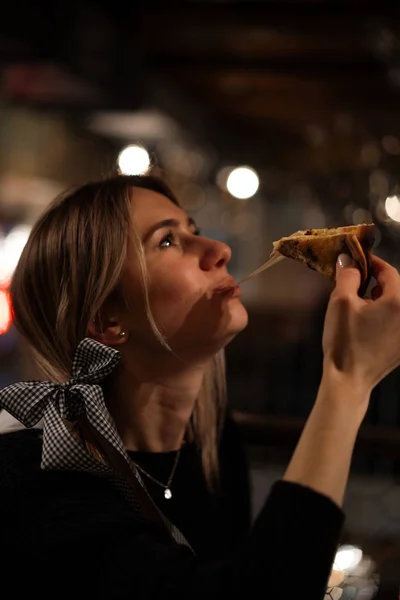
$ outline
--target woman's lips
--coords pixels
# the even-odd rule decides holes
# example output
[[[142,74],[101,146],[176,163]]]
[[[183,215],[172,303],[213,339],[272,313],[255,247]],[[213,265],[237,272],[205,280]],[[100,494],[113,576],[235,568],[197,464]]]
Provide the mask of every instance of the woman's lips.
[[[239,285],[235,285],[235,287],[231,289],[231,292],[229,297],[234,298],[238,298],[241,296],[242,292],[241,288]]]
[[[214,290],[214,294],[217,295],[222,295],[226,297],[233,298],[238,298],[240,297],[242,292],[240,286],[235,284],[233,285],[227,285],[223,287],[219,287]]]

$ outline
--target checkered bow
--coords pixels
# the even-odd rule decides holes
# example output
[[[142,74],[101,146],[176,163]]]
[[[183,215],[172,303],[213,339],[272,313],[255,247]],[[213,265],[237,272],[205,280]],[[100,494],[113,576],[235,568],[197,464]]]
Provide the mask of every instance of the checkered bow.
[[[92,426],[108,440],[122,455],[126,456],[122,443],[105,405],[103,393],[99,383],[111,373],[120,360],[120,352],[89,338],[85,338],[78,345],[73,363],[71,380],[64,383],[45,381],[27,381],[10,385],[0,391],[0,406],[5,409],[26,427],[33,427],[40,419],[44,419],[42,469],[67,468],[78,468],[84,462],[87,467],[89,462],[92,467],[102,467],[93,458],[88,455],[67,429],[63,420],[72,422],[85,415]]]
[[[10,385],[0,390],[0,407],[6,410],[26,427],[34,427],[43,417],[43,444],[41,468],[45,470],[57,469],[86,471],[108,478],[114,482],[120,491],[133,505],[136,512],[141,512],[141,508],[125,479],[108,466],[91,455],[66,427],[65,421],[73,422],[85,414],[89,422],[118,452],[126,461],[152,503],[137,469],[128,455],[105,403],[102,389],[99,384],[114,370],[120,359],[120,352],[89,338],[85,338],[78,344],[73,363],[71,380],[64,383],[44,381],[26,381]],[[190,546],[179,530],[159,511],[161,516],[174,539],[181,544]]]
[[[95,400],[97,404],[101,402],[102,394],[101,388],[97,384],[110,374],[120,359],[120,353],[91,339],[87,338],[80,342],[75,355],[72,370],[72,377],[70,381],[63,383],[44,381],[26,381],[10,385],[0,391],[0,405],[27,427],[32,427],[43,417],[50,402],[54,404],[58,409],[60,416],[72,422],[86,412],[85,407],[86,401]]]

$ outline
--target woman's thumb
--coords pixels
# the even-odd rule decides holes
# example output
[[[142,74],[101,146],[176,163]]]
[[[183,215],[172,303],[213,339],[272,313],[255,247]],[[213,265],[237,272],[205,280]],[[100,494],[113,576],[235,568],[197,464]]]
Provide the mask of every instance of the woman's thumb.
[[[357,293],[361,283],[361,279],[360,272],[355,262],[352,257],[346,254],[340,254],[337,260],[336,267],[336,287],[338,291]]]

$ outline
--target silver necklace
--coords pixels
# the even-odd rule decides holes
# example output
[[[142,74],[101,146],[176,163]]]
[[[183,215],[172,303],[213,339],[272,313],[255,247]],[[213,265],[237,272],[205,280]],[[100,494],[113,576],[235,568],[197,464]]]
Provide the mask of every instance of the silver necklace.
[[[166,484],[164,484],[156,479],[141,467],[136,462],[132,461],[138,470],[152,481],[160,486],[164,489],[164,497],[168,500],[172,498],[172,493],[170,488],[177,466],[179,458],[181,451],[181,447],[177,452],[176,456],[171,473],[168,480]]]

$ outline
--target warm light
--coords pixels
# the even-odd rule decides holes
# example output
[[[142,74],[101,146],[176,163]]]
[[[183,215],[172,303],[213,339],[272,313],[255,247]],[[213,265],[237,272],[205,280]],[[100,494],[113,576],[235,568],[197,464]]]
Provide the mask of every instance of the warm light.
[[[145,148],[135,145],[130,145],[120,152],[118,159],[118,165],[121,172],[127,175],[138,175],[146,173],[148,171],[150,164],[150,158],[148,153]]]
[[[229,176],[234,169],[234,167],[230,166],[226,166],[222,168],[221,168],[217,174],[216,178],[216,182],[219,188],[223,190],[223,191],[227,191],[227,181],[229,177]]]
[[[239,199],[247,199],[253,196],[257,192],[259,185],[259,179],[256,172],[249,167],[240,167],[234,169],[230,174],[227,179],[226,185],[228,190],[231,195]]]
[[[30,234],[30,227],[25,225],[23,225],[14,227],[7,236],[0,241],[0,285],[5,286],[7,281],[10,279],[16,267],[22,252]]]
[[[341,546],[337,552],[334,562],[334,568],[343,571],[349,571],[355,568],[360,562],[363,556],[363,553],[361,549],[357,547],[349,545],[350,546]]]
[[[0,335],[4,334],[8,331],[10,327],[12,322],[11,309],[11,302],[9,293],[5,290],[0,290]]]
[[[386,198],[385,205],[385,209],[387,213],[388,216],[393,220],[397,222],[400,222],[400,200],[398,196],[394,195],[395,196],[390,196]]]
[[[359,224],[368,223],[372,223],[373,221],[372,215],[370,211],[366,209],[362,208],[356,208],[353,213],[352,216],[352,220],[355,225]]]

